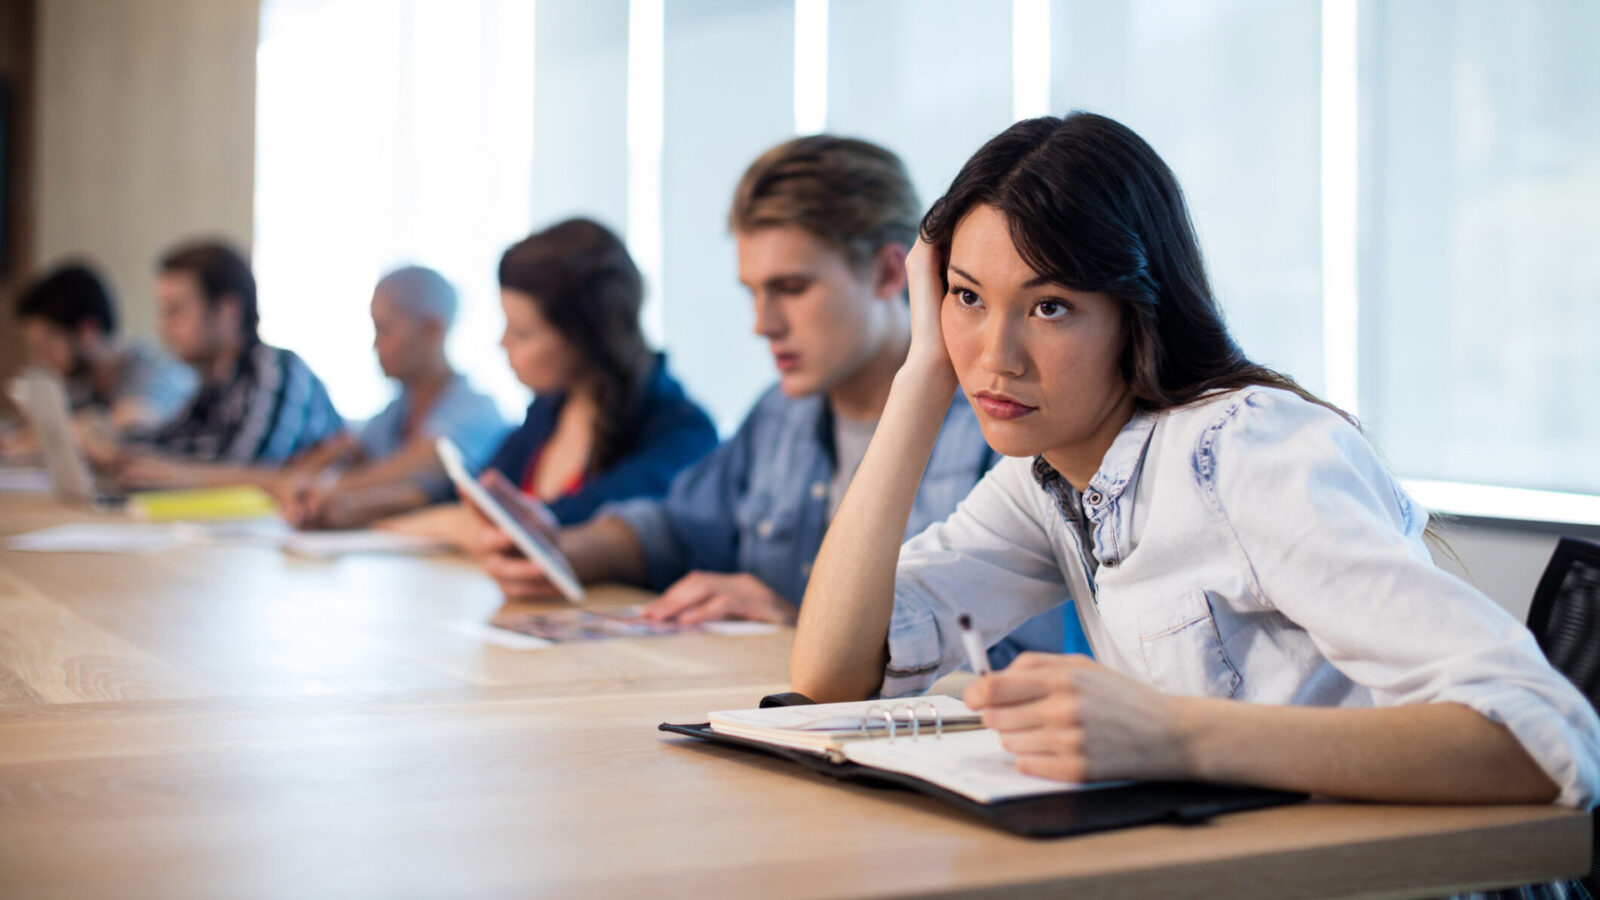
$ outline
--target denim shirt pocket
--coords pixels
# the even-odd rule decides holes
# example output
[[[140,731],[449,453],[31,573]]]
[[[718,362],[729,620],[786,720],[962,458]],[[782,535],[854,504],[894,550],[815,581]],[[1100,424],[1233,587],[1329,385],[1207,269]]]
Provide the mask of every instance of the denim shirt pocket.
[[[1176,601],[1139,615],[1140,641],[1146,667],[1153,686],[1166,694],[1230,698],[1237,694],[1242,678],[1225,653],[1206,590],[1196,589],[1184,594]]]
[[[788,577],[792,562],[796,537],[798,512],[791,504],[778,503],[768,492],[755,492],[741,499],[736,506],[735,514],[740,540],[739,565],[742,570],[755,575],[781,591],[777,582]]]

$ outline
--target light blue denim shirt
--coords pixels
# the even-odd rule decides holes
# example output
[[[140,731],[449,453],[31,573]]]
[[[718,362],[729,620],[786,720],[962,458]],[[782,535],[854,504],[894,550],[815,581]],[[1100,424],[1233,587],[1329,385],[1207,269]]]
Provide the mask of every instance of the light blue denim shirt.
[[[692,570],[751,573],[794,605],[799,605],[827,525],[826,514],[833,469],[831,412],[824,397],[790,398],[774,387],[760,398],[735,435],[695,466],[678,475],[665,498],[632,500],[605,506],[596,514],[622,518],[638,537],[653,590],[662,590]],[[970,405],[959,395],[948,411],[915,499],[906,534],[914,534],[948,515],[999,458],[986,444]],[[1076,622],[1058,610],[1024,623],[1023,618],[993,641],[993,664],[1003,666],[1023,650],[1066,650],[1084,644]]]
[[[1169,694],[1231,698],[1258,703],[1345,707],[1458,702],[1507,727],[1559,787],[1561,803],[1589,808],[1600,786],[1600,721],[1586,699],[1547,663],[1529,631],[1478,590],[1434,565],[1421,538],[1428,516],[1394,481],[1362,434],[1335,413],[1280,389],[1252,388],[1214,395],[1184,408],[1136,415],[1121,431],[1082,496],[1093,547],[1083,547],[1060,502],[1071,488],[1041,460],[1004,459],[950,517],[907,542],[901,550],[883,693],[892,696],[919,691],[963,661],[955,619],[964,610],[990,643],[1020,622],[1071,597],[1099,662]]]

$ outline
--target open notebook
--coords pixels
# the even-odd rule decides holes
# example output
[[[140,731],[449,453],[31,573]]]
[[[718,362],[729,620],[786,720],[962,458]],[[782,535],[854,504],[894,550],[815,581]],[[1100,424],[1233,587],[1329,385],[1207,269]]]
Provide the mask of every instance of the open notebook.
[[[1304,794],[1213,784],[1104,782],[1073,784],[1018,773],[1014,756],[1001,745],[998,732],[981,727],[979,716],[953,697],[927,697],[890,701],[814,704],[797,693],[765,698],[763,708],[712,712],[702,724],[661,724],[660,730],[779,757],[831,778],[877,786],[900,787],[928,795],[1006,830],[1031,837],[1051,837],[1163,822],[1197,822],[1215,814],[1298,802]]]
[[[718,734],[810,752],[833,759],[912,776],[982,803],[1011,798],[1111,786],[1111,783],[1073,784],[1025,775],[1017,771],[1014,755],[1002,747],[997,732],[981,727],[980,715],[953,697],[934,696],[904,701],[868,701],[711,712],[708,717],[711,730]]]

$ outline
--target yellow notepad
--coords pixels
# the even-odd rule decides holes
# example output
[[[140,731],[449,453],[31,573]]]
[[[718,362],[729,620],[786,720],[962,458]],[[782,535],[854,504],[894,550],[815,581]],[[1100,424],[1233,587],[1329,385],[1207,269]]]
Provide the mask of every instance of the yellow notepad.
[[[129,495],[128,510],[134,517],[148,521],[188,521],[256,518],[275,514],[278,508],[272,497],[264,490],[250,486],[233,486],[229,487],[140,492]]]

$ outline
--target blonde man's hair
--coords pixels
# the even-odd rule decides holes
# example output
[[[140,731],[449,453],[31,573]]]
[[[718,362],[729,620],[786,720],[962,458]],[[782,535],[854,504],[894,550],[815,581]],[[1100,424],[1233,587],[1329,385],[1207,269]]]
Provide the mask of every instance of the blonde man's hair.
[[[747,169],[736,188],[728,222],[733,232],[747,232],[770,226],[795,225],[836,246],[857,268],[867,266],[881,247],[894,242],[910,248],[918,235],[921,207],[904,164],[894,153],[869,141],[825,135],[813,135],[794,139],[767,150]]]

